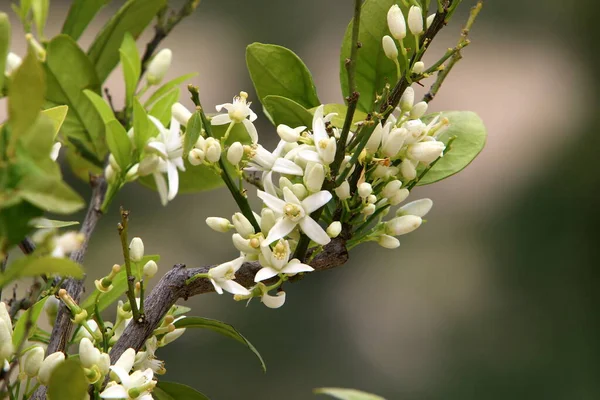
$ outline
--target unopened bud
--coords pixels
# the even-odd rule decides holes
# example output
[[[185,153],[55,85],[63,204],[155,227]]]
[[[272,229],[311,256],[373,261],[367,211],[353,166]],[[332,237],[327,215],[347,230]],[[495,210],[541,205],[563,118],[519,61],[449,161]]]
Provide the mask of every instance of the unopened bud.
[[[429,15],[426,20],[426,28],[429,29],[429,28],[433,22],[434,18],[435,20],[435,13],[430,15]]]
[[[143,269],[143,273],[144,277],[149,278],[151,278],[155,276],[158,270],[158,267],[155,261],[151,260],[150,260],[144,265]]]
[[[325,172],[323,164],[319,163],[309,163],[306,169],[307,171],[304,175],[303,179],[304,183],[309,191],[314,193],[320,191],[322,187],[325,177]]]
[[[130,252],[130,260],[134,262],[138,262],[141,261],[144,255],[144,245],[142,239],[138,237],[135,237],[131,240],[129,248]]]
[[[197,148],[193,148],[188,154],[188,160],[192,166],[197,166],[201,164],[202,164],[205,158],[205,152],[202,150]]]
[[[413,66],[412,72],[415,74],[420,74],[425,70],[425,66],[424,62],[420,61],[417,61]]]
[[[407,188],[402,188],[393,196],[389,199],[390,205],[395,206],[403,202],[409,196],[409,192]]]
[[[79,358],[81,363],[84,368],[91,368],[97,364],[99,360],[100,356],[100,352],[92,343],[87,337],[81,339],[79,346]]]
[[[266,235],[267,235],[270,230],[275,224],[277,221],[275,213],[269,208],[266,207],[262,209],[261,214],[261,220],[260,224],[261,226],[261,230],[265,236]]]
[[[407,151],[407,155],[413,159],[425,163],[430,163],[442,156],[445,148],[445,144],[440,141],[428,141],[426,142],[421,142],[413,144],[409,146]]]
[[[358,193],[360,197],[364,199],[372,193],[372,188],[371,184],[367,183],[368,182],[364,182],[358,185]]]
[[[342,225],[340,221],[333,221],[328,227],[326,231],[329,237],[331,238],[335,238],[340,234],[342,229]]]
[[[409,86],[405,90],[402,96],[401,97],[399,104],[401,111],[404,112],[410,111],[414,103],[414,99],[415,95],[414,90],[413,88]]]
[[[4,74],[5,73],[6,76],[9,76],[21,65],[22,61],[21,57],[20,57],[14,53],[10,52],[9,52],[7,56]]]
[[[417,6],[411,6],[408,13],[408,26],[412,34],[416,36],[423,33],[423,20],[422,9]]]
[[[397,217],[389,221],[385,225],[386,229],[386,233],[390,235],[397,236],[403,235],[411,232],[417,229],[421,225],[422,221],[421,217],[416,216],[412,215],[407,215],[403,216]]]
[[[386,57],[395,62],[397,62],[398,54],[398,50],[394,41],[390,36],[386,35],[382,38],[382,44],[384,52],[386,56]]]
[[[20,363],[22,367],[23,372],[30,378],[37,376],[42,363],[44,358],[44,349],[40,346],[36,346],[25,352],[21,359]]]
[[[402,175],[407,181],[415,179],[417,174],[415,165],[414,165],[412,161],[408,159],[406,159],[401,162],[400,167],[400,171]]]
[[[306,128],[305,126],[301,126],[296,128],[292,128],[283,124],[277,125],[277,132],[281,139],[286,142],[290,143],[294,143],[298,141],[300,137],[300,135]]]
[[[227,154],[227,159],[230,163],[237,166],[242,159],[244,152],[243,145],[239,142],[234,142],[229,148]]]
[[[376,210],[376,205],[374,204],[367,204],[361,211],[362,214],[366,216],[372,215]]]
[[[242,237],[247,238],[251,235],[256,234],[255,230],[253,226],[250,222],[242,213],[238,212],[232,216],[232,221],[234,226],[236,230]]]
[[[431,199],[425,198],[410,202],[400,208],[396,212],[396,216],[410,215],[414,215],[422,218],[432,209],[433,203]]]
[[[428,108],[428,103],[422,101],[414,105],[410,112],[410,118],[413,119],[418,119],[422,117],[426,112]]]
[[[192,116],[192,114],[185,106],[178,102],[176,102],[171,106],[172,117],[182,125],[186,127],[189,120]]]
[[[395,180],[388,182],[384,187],[382,191],[382,196],[389,199],[390,198],[394,196],[400,189],[402,185],[402,182],[398,180]]]
[[[383,247],[389,249],[394,249],[400,246],[400,241],[396,238],[392,236],[384,234],[380,236],[378,240],[378,244]]]
[[[307,188],[304,184],[298,183],[292,185],[291,190],[294,194],[300,200],[302,200],[308,196],[308,192]]]
[[[398,5],[393,5],[389,10],[387,14],[387,20],[388,26],[392,36],[397,40],[401,40],[406,37],[406,23],[402,12]]]
[[[345,200],[351,197],[349,183],[348,181],[344,181],[341,185],[334,189],[334,190],[336,194],[340,200]]]
[[[61,352],[55,352],[46,357],[41,364],[39,369],[38,376],[38,380],[41,384],[46,385],[49,383],[50,377],[55,368],[65,360],[65,355]]]
[[[384,143],[382,147],[382,152],[384,156],[392,158],[396,157],[400,150],[404,144],[407,133],[406,128],[394,128],[389,134]]]
[[[140,164],[138,163],[136,164],[135,164],[130,168],[129,169],[126,174],[125,179],[127,182],[131,182],[137,179],[139,175],[138,176],[139,166]]]
[[[161,82],[170,66],[172,58],[172,53],[170,49],[164,49],[159,52],[155,56],[150,63],[147,70],[146,78],[149,85],[156,85]]]
[[[230,221],[225,218],[215,217],[210,217],[206,219],[206,223],[209,227],[215,231],[219,232],[224,233],[230,230],[233,226],[230,222]]]
[[[221,156],[221,147],[220,142],[213,138],[209,138],[207,139],[206,140],[206,159],[210,162],[215,163],[219,161]]]

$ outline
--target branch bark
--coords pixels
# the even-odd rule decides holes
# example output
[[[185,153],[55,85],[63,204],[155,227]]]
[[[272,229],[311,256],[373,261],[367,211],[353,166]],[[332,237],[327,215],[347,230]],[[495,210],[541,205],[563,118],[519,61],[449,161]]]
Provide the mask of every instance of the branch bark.
[[[187,269],[183,264],[177,264],[162,277],[145,301],[146,319],[141,323],[132,322],[127,327],[119,339],[112,348],[110,352],[111,363],[115,363],[126,349],[133,348],[138,351],[152,334],[164,316],[175,302],[180,299],[186,300],[190,297],[200,294],[214,292],[214,288],[208,279],[197,279],[187,285],[185,281],[199,273],[207,273],[212,266]],[[333,239],[318,255],[313,258],[310,264],[316,271],[322,271],[342,265],[349,259],[344,239]],[[255,285],[254,278],[256,274],[261,268],[258,262],[247,262],[236,272],[236,282],[248,288]],[[300,279],[295,277],[289,281]]]

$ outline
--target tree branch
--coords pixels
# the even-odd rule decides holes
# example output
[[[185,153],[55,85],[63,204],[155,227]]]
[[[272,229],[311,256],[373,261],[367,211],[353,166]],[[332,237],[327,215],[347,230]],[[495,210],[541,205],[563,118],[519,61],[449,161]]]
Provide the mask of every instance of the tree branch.
[[[214,292],[214,288],[208,279],[196,279],[187,285],[185,281],[199,273],[207,273],[213,266],[187,269],[184,265],[178,264],[163,276],[145,300],[146,310],[145,320],[141,323],[131,322],[110,351],[111,363],[115,362],[127,348],[133,348],[139,350],[157,327],[164,316],[179,298],[186,300],[190,297],[200,294]],[[320,253],[313,258],[310,264],[316,271],[322,271],[342,265],[348,260],[348,253],[346,249],[344,240],[338,238],[326,245]],[[248,288],[255,285],[254,278],[256,274],[261,268],[259,262],[246,262],[236,273],[236,282]],[[300,278],[293,277],[290,282]]]

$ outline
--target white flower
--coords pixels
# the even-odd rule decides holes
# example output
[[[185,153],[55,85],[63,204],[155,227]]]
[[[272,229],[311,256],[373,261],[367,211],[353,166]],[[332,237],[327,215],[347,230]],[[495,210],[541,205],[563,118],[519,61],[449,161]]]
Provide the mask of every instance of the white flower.
[[[287,175],[302,176],[304,172],[301,167],[289,159],[281,157],[286,143],[282,140],[273,152],[270,152],[260,145],[258,145],[254,151],[254,155],[248,164],[248,166],[244,171],[261,171],[263,184],[266,187],[273,186],[272,181],[272,172]]]
[[[155,357],[155,353],[158,346],[157,340],[156,336],[152,336],[146,341],[145,346],[145,351],[140,351],[136,354],[135,358],[134,367],[135,370],[145,370],[149,368],[155,373],[160,374],[164,374],[166,371],[164,367],[164,361],[159,360]]]
[[[128,348],[119,358],[115,363],[113,367],[118,367],[122,369],[128,373],[132,368],[134,364],[136,352],[133,348]],[[114,374],[113,379],[118,377],[118,375]]]
[[[211,120],[211,125],[224,125],[232,122],[237,123],[242,123],[246,129],[253,143],[258,143],[258,135],[255,127],[253,123],[257,118],[257,116],[250,108],[251,102],[247,102],[248,93],[242,91],[239,96],[233,97],[233,103],[226,103],[216,106],[217,112],[221,112],[223,108],[227,110],[228,114],[221,114],[214,116]]]
[[[79,249],[85,240],[85,236],[81,233],[73,231],[69,231],[54,239],[54,248],[51,254],[52,257],[56,257],[58,258],[65,257],[74,251]]]
[[[111,366],[110,368],[118,377],[122,383],[118,384],[112,381],[100,395],[101,398],[109,399],[146,400],[152,400],[153,398],[150,393],[156,384],[156,381],[153,380],[153,371],[149,368],[143,371],[134,371],[130,376],[129,372],[118,366]]]
[[[406,35],[406,23],[402,12],[398,5],[393,5],[389,10],[387,14],[387,21],[389,29],[393,37],[398,40],[402,40]]]
[[[420,35],[423,31],[423,17],[421,8],[417,6],[411,6],[408,13],[408,26],[413,35]]]
[[[396,212],[396,216],[409,215],[414,215],[422,218],[430,211],[433,205],[432,199],[424,198],[422,199],[416,200],[406,204],[398,209]]]
[[[308,265],[302,263],[297,259],[289,260],[290,254],[290,248],[287,240],[279,240],[279,241],[272,251],[269,246],[261,246],[261,253],[259,256],[259,262],[263,268],[255,276],[255,282],[259,282],[273,277],[281,273],[294,275],[301,272],[310,272],[315,270]]]
[[[307,128],[304,126],[300,126],[296,128],[292,128],[284,124],[277,125],[277,132],[282,140],[288,143],[296,143],[299,139],[301,133]]]
[[[185,167],[182,159],[183,151],[182,143],[180,135],[180,124],[172,117],[171,122],[170,129],[166,129],[159,120],[152,116],[148,117],[152,121],[159,131],[159,136],[150,141],[147,145],[148,148],[154,150],[161,158],[154,168],[150,171],[153,175],[162,204],[165,205],[171,200],[175,198],[179,188],[179,178],[177,170],[185,171]],[[168,187],[164,177],[162,173],[167,173]],[[140,165],[140,174],[143,169]]]
[[[382,38],[382,46],[384,50],[386,57],[395,62],[397,62],[398,54],[398,50],[394,41],[390,36],[386,35]]]
[[[224,263],[212,268],[208,272],[208,276],[215,289],[218,294],[222,294],[224,290],[233,294],[247,295],[251,294],[248,290],[238,283],[233,281],[235,278],[235,274],[243,264],[245,257],[241,256],[231,261]]]
[[[285,302],[286,297],[286,293],[283,291],[278,291],[275,297],[270,295],[266,292],[261,296],[261,300],[264,305],[269,308],[273,309],[280,308]]]
[[[335,157],[336,149],[336,142],[335,137],[330,137],[327,132],[325,126],[325,122],[330,119],[332,114],[324,117],[323,112],[324,106],[320,105],[316,110],[313,117],[313,140],[316,151],[310,150],[301,150],[299,156],[307,161],[318,162],[328,165],[332,163]]]
[[[170,66],[172,58],[172,53],[170,49],[163,49],[157,53],[151,61],[149,65],[147,70],[146,79],[149,85],[155,85],[160,83],[164,77],[166,73]]]
[[[314,194],[301,201],[297,198],[289,188],[283,188],[284,201],[278,198],[265,192],[258,190],[256,195],[262,199],[265,205],[281,216],[276,223],[271,229],[263,244],[265,246],[287,235],[298,225],[307,236],[315,242],[321,245],[329,243],[330,239],[320,225],[310,217],[310,214],[323,206],[331,200],[332,196],[330,192],[326,191],[321,191]]]
[[[396,156],[404,144],[407,131],[405,128],[396,128],[391,130],[383,139],[382,146],[382,152],[384,156],[392,158]]]
[[[9,52],[7,56],[5,67],[5,71],[4,72],[6,76],[9,76],[21,65],[22,61],[21,57],[20,57],[14,53],[10,52]]]

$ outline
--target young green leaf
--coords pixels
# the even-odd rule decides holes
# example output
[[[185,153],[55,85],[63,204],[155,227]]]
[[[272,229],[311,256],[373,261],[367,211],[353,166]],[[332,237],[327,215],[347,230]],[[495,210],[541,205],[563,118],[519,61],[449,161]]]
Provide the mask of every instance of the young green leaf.
[[[31,4],[33,16],[35,22],[38,35],[40,38],[44,38],[44,29],[45,27],[49,9],[49,0],[32,0]]]
[[[73,359],[67,359],[56,367],[52,373],[48,387],[48,400],[54,400],[77,399],[82,399],[86,398],[88,386],[88,382],[82,367],[79,362]]]
[[[174,324],[176,328],[197,328],[208,329],[233,339],[248,347],[258,358],[264,371],[266,372],[266,366],[261,356],[254,346],[240,333],[232,326],[221,321],[200,317],[185,317],[177,320]]]
[[[83,92],[92,103],[102,120],[105,124],[111,121],[116,119],[114,114],[108,103],[99,95],[91,90],[85,89]]]
[[[91,61],[95,66],[100,82],[104,82],[112,70],[115,68],[119,61],[119,55],[118,50],[126,33],[131,34],[133,38],[137,38],[144,30],[161,9],[166,6],[166,0],[128,0],[103,28],[95,39],[89,49],[88,54]]]
[[[149,107],[155,102],[171,91],[171,90],[179,85],[184,82],[199,74],[194,72],[195,73],[190,73],[173,79],[165,83],[161,86],[145,101],[144,106]]]
[[[364,392],[352,389],[336,388],[321,388],[313,390],[317,394],[325,394],[340,400],[385,400],[384,398],[379,396]]]
[[[105,135],[104,125],[102,119],[91,101],[83,92],[86,88],[99,94],[100,85],[94,69],[88,58],[77,45],[72,38],[66,35],[59,35],[50,41],[47,47],[46,69],[48,82],[46,99],[52,105],[67,105],[69,109],[62,131],[69,141],[79,143],[89,151],[97,160],[100,164],[106,153]]]
[[[27,158],[37,161],[44,161],[49,159],[52,147],[54,143],[54,124],[52,120],[43,113],[38,115],[32,126],[19,138],[20,144],[20,148],[19,153],[27,153]]]
[[[11,27],[7,13],[0,12],[0,91],[2,90],[4,83],[4,73],[6,64],[7,56],[9,52],[10,47],[11,31]]]
[[[74,0],[72,3],[65,21],[62,28],[61,33],[71,36],[74,40],[78,39],[97,13],[107,4],[112,0]]]
[[[383,35],[390,34],[387,24],[387,14],[391,6],[395,4],[399,5],[405,17],[407,16],[407,7],[399,0],[365,0],[362,6],[358,41],[362,44],[358,50],[355,69],[355,78],[357,90],[360,94],[357,106],[358,110],[369,112],[373,110],[376,95],[381,93],[387,82],[393,87],[397,79],[396,67],[393,61],[387,58],[383,50],[382,41]],[[349,97],[348,76],[346,65],[346,61],[350,56],[352,44],[352,21],[347,29],[343,40],[340,57],[340,81],[344,98]],[[414,37],[409,31],[404,39],[404,48],[414,48]],[[411,51],[407,55],[411,57]]]
[[[19,192],[22,199],[43,210],[50,212],[61,214],[70,214],[79,210],[85,206],[85,203],[81,197],[63,181],[60,177],[38,173],[31,173],[19,182]]]
[[[485,144],[487,135],[485,126],[477,114],[467,111],[454,111],[441,113],[442,118],[448,118],[450,122],[449,128],[438,139],[447,144],[450,138],[456,137],[452,144],[452,149],[440,159],[424,177],[418,183],[418,185],[427,185],[442,180],[459,172],[469,165],[482,150]],[[434,118],[437,114],[424,116],[423,121],[427,122]]]
[[[35,327],[40,314],[48,297],[45,297],[38,301],[31,307],[21,314],[18,320],[14,326],[13,333],[13,344],[17,349],[22,340],[27,339],[34,333],[35,329],[30,329],[29,333],[27,338],[25,338],[25,334],[27,330],[27,326],[28,321]]]
[[[32,256],[27,256],[16,260],[10,265],[4,274],[0,274],[0,287],[5,286],[8,282],[25,277],[30,277],[39,276],[44,274],[49,275],[54,274],[62,276],[67,276],[77,278],[83,277],[83,271],[80,265],[67,258],[58,258],[47,256],[42,257]]]
[[[32,226],[37,229],[54,229],[72,226],[79,225],[79,221],[65,221],[53,220],[45,218],[37,218],[31,221]]]
[[[144,148],[148,140],[152,137],[155,132],[154,129],[154,125],[149,122],[146,111],[142,105],[137,97],[134,97],[133,102],[133,111],[134,133],[134,139],[136,148],[140,150]]]
[[[292,100],[306,108],[316,107],[320,104],[311,75],[306,66],[297,55],[287,48],[275,45],[258,43],[253,43],[246,48],[246,63],[256,91],[261,102],[267,95],[278,95]]]
[[[126,33],[119,51],[124,77],[126,89],[126,106],[129,108],[132,104],[134,95],[141,72],[141,62],[138,50],[137,49],[135,41],[129,33]]]
[[[180,94],[180,88],[175,88],[170,92],[155,103],[150,110],[148,114],[155,117],[165,126],[169,125],[171,118],[171,111],[172,105],[178,101]]]
[[[270,95],[264,98],[262,102],[274,125],[285,124],[292,127],[302,126],[311,127],[313,115],[304,107],[291,99],[274,95]]]
[[[196,111],[189,120],[187,124],[185,137],[184,142],[183,154],[186,156],[193,147],[201,134],[202,128],[202,121],[200,112]]]
[[[10,245],[15,245],[25,238],[33,229],[29,222],[32,219],[41,216],[43,211],[40,209],[27,202],[20,201],[20,202],[5,206],[0,209],[0,240],[6,241]]]
[[[13,73],[8,96],[8,104],[9,118],[12,126],[11,137],[12,144],[32,126],[44,102],[45,84],[44,72],[34,53],[30,50],[18,69]]]
[[[209,398],[203,394],[188,386],[182,384],[171,382],[167,382],[160,380],[152,392],[152,397],[156,400],[176,400],[180,399],[193,400],[209,400]]]
[[[132,148],[130,140],[123,126],[116,120],[113,120],[106,123],[106,134],[107,144],[110,151],[123,171],[125,171],[131,162],[132,156]]]
[[[44,110],[43,109],[42,114],[46,115],[51,121],[53,125],[53,139],[55,139],[58,134],[67,115],[68,111],[68,106],[62,105],[64,106],[58,106]]]

